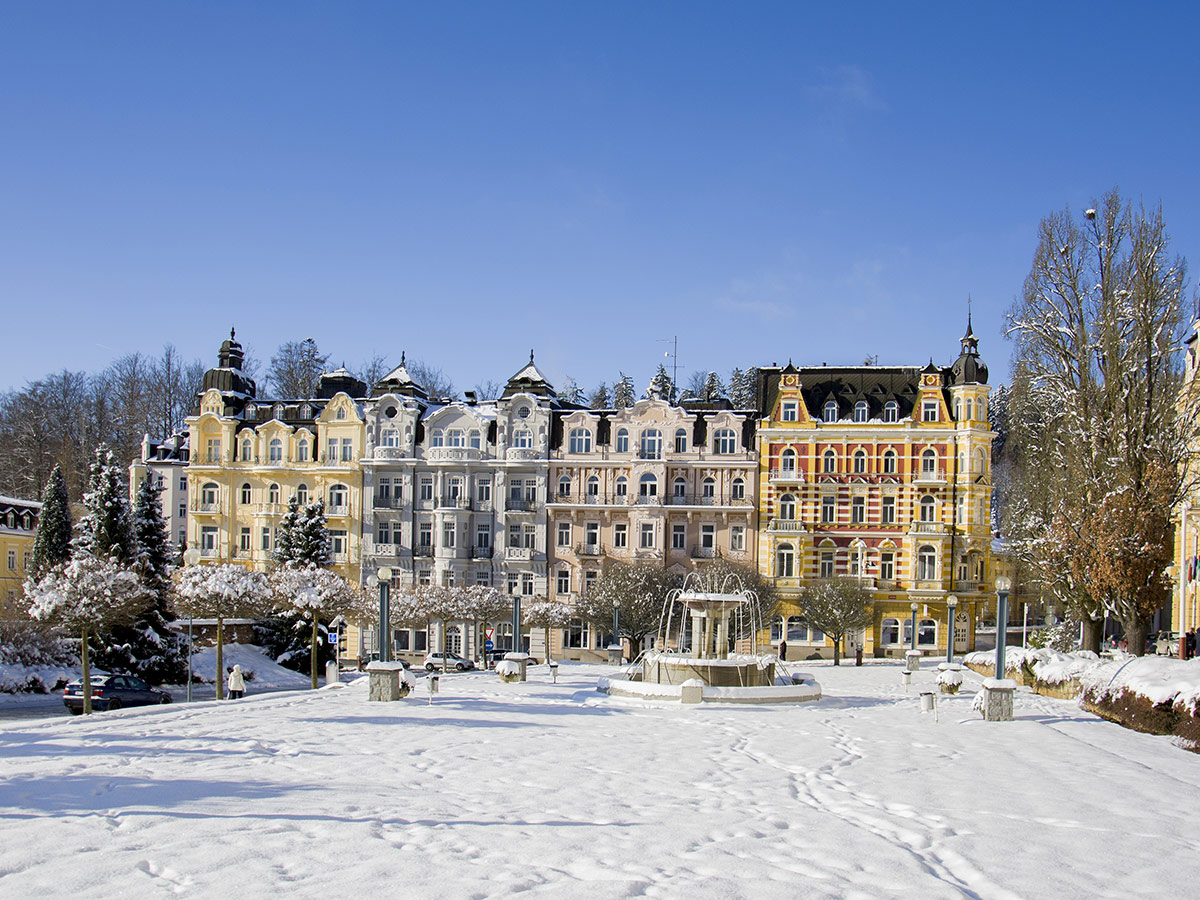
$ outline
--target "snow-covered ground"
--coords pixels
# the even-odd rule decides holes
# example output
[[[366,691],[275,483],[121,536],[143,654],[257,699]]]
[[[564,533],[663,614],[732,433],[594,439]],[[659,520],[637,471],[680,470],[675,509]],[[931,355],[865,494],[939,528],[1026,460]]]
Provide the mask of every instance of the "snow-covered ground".
[[[132,709],[80,719],[0,723],[0,883],[4,896],[153,897],[502,897],[875,898],[1192,897],[1200,882],[1200,758],[1161,738],[1131,732],[1081,711],[1074,703],[1018,692],[1016,722],[985,724],[969,707],[981,679],[968,671],[961,694],[941,698],[939,720],[920,712],[917,690],[932,688],[935,671],[922,670],[906,697],[896,664],[805,667],[821,681],[825,699],[797,706],[671,705],[608,698],[593,691],[605,667],[562,664],[557,685],[537,666],[526,684],[502,684],[492,672],[446,676],[431,706],[422,680],[409,700],[367,703],[365,680],[342,689],[264,694],[233,703]]]

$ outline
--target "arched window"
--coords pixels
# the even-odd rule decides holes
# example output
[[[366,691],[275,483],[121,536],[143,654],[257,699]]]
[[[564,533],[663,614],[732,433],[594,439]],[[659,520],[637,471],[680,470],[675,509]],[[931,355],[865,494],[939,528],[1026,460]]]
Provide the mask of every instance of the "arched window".
[[[795,557],[793,545],[786,543],[779,545],[776,551],[776,571],[775,573],[777,577],[794,577],[795,567]]]
[[[861,400],[856,402],[853,415],[853,421],[857,423],[864,423],[868,421],[868,405],[866,401]]]
[[[678,428],[675,432],[674,439],[674,447],[676,453],[682,453],[687,452],[688,446],[688,441],[686,429],[682,428]]]
[[[836,473],[837,467],[836,453],[831,449],[827,449],[823,455],[823,472],[828,473]]]
[[[346,485],[336,484],[331,487],[329,493],[329,505],[331,509],[343,508],[347,505],[348,491]]]
[[[921,471],[922,475],[932,475],[936,474],[937,468],[937,453],[931,449],[927,449],[922,453],[921,460]]]
[[[297,460],[300,462],[309,462],[309,442],[305,439],[301,439],[297,446]],[[393,444],[388,446],[395,446]]]
[[[646,429],[641,433],[640,442],[640,457],[643,459],[657,459],[661,458],[662,452],[662,437],[661,432],[656,429]]]
[[[734,479],[731,486],[731,498],[734,500],[741,500],[745,499],[745,481],[740,477]]]
[[[791,494],[785,494],[781,496],[779,504],[779,518],[785,520],[794,520],[796,517],[796,504],[795,497]]]
[[[574,453],[583,453],[590,452],[592,448],[592,436],[589,430],[582,428],[575,428],[570,431],[569,438],[569,452]]]
[[[937,558],[935,548],[929,545],[923,545],[918,549],[917,570],[917,579],[923,581],[929,581],[936,580],[937,576]]]
[[[628,479],[624,476],[619,476],[616,480],[616,495],[619,497],[623,497],[627,496],[628,490]]]
[[[639,481],[639,496],[645,498],[657,496],[657,481],[656,476],[651,473],[647,473],[642,475]]]
[[[808,631],[808,627],[801,616],[788,616],[786,622],[786,641],[793,643],[808,642],[809,636]]]
[[[219,494],[219,486],[215,483],[210,482],[203,485],[201,491],[201,504],[207,507],[213,507],[217,505]]]
[[[771,622],[770,638],[772,643],[777,643],[783,639],[784,629],[784,621],[783,617],[774,617]]]
[[[240,492],[240,503],[243,505],[248,505],[251,503],[252,493],[250,483],[243,483]]]
[[[956,420],[961,420],[961,399],[956,397],[953,403],[953,418]]]
[[[894,399],[886,402],[883,413],[883,421],[886,423],[894,423],[898,421],[898,403]]]
[[[881,633],[880,644],[886,646],[894,646],[900,644],[900,627],[898,618],[884,618],[881,623]]]
[[[986,474],[986,457],[983,450],[978,448],[974,451],[973,458],[974,458],[973,473],[979,475]]]
[[[344,407],[339,407],[336,412],[335,418],[338,420],[344,420],[346,417],[346,412]]]
[[[241,442],[241,460],[245,462],[251,461],[253,456],[251,439],[247,438]]]
[[[271,484],[268,491],[268,501],[272,504],[278,504],[280,501],[280,488],[278,484]]]
[[[589,502],[596,502],[599,495],[599,478],[594,475],[588,478],[586,485],[587,498],[589,498]]]
[[[305,483],[301,483],[298,487],[296,492],[296,496],[299,504],[302,506],[308,504],[308,487]]]
[[[966,398],[966,419],[969,421],[974,419],[973,412],[973,402],[971,398]]]
[[[861,450],[855,452],[853,460],[853,470],[855,474],[865,474],[867,457],[865,452]]]
[[[275,438],[270,441],[269,446],[269,462],[276,463],[282,461],[282,453],[283,445],[281,439]]]
[[[733,454],[736,450],[736,433],[731,429],[726,428],[716,430],[714,438],[714,453],[719,454]]]
[[[785,473],[795,473],[796,469],[796,452],[790,449],[785,449],[781,456],[781,471]]]
[[[890,450],[885,452],[883,459],[883,472],[886,474],[895,474],[897,467],[897,456],[894,451]]]
[[[616,444],[615,448],[616,452],[623,453],[629,452],[629,434],[627,429],[622,428],[618,430],[616,437]]]
[[[380,446],[392,448],[398,446],[398,434],[395,428],[389,428],[382,431],[380,441]]]
[[[937,640],[937,624],[935,620],[931,619],[918,619],[917,642],[919,647],[923,646],[928,647],[936,646]]]
[[[702,483],[702,498],[707,502],[711,503],[715,498],[715,479],[712,477],[705,477]]]
[[[430,446],[435,448],[444,446],[444,433],[442,429],[438,428],[432,430],[430,436]]]
[[[532,431],[522,428],[515,431],[513,441],[513,447],[521,449],[531,449],[533,445]]]
[[[686,490],[687,486],[686,479],[682,477],[675,477],[673,484],[673,497],[680,501],[686,496]]]
[[[833,423],[837,421],[838,417],[838,406],[836,400],[830,399],[824,404],[823,415],[823,420],[828,423]]]
[[[571,492],[571,478],[565,475],[560,478],[558,484],[558,495],[564,497],[569,496]]]
[[[921,498],[920,503],[920,522],[935,522],[936,501],[932,496],[926,495]]]
[[[462,631],[460,626],[456,625],[449,625],[446,630],[446,649],[448,653],[462,654]]]

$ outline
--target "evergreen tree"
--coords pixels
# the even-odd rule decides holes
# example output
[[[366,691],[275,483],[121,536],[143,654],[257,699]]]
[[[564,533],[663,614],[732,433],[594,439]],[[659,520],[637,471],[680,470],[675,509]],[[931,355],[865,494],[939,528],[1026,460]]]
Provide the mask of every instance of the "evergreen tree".
[[[736,368],[731,372],[729,382],[728,395],[735,409],[753,409],[756,402],[757,378],[757,369],[752,367],[744,371]]]
[[[572,377],[566,376],[565,383],[561,391],[559,391],[559,397],[569,403],[583,405],[586,399],[583,389],[578,384]]]
[[[645,396],[650,399],[658,399],[673,403],[677,400],[674,382],[666,370],[664,365],[660,363],[657,371],[651,380]]]
[[[123,483],[122,471],[114,455],[104,444],[97,447],[94,461],[90,471],[88,490],[82,500],[87,511],[78,523],[74,549],[84,551],[101,558],[112,558],[116,563],[132,565],[137,557],[137,546],[130,518],[130,510]]]
[[[301,507],[294,495],[289,501],[288,512],[281,518],[274,556],[281,569],[298,570],[311,567],[328,568],[332,558],[329,535],[324,512],[324,502],[319,500]],[[303,612],[280,603],[280,613],[260,622],[256,632],[256,640],[264,645],[280,664],[301,671],[313,664],[309,647],[310,621]],[[318,653],[323,652],[323,647],[318,644]]]
[[[614,384],[612,404],[615,409],[618,410],[633,406],[636,401],[633,382],[632,378],[622,372],[618,381]]]
[[[703,397],[708,403],[726,395],[726,389],[717,373],[710,371],[707,375],[705,381]]]
[[[588,402],[589,407],[593,409],[607,409],[612,401],[606,382],[601,382],[598,387],[594,390]]]
[[[186,656],[179,636],[170,629],[172,584],[170,577],[172,549],[161,507],[161,492],[148,474],[140,483],[135,501],[132,523],[137,549],[134,569],[152,601],[150,605],[132,624],[116,626],[97,656],[97,663],[113,671],[126,671],[137,675],[150,684],[181,683],[186,679]]]
[[[28,576],[31,582],[37,582],[55,566],[69,560],[71,549],[72,523],[67,486],[60,466],[56,464],[42,492],[42,508],[40,512]]]

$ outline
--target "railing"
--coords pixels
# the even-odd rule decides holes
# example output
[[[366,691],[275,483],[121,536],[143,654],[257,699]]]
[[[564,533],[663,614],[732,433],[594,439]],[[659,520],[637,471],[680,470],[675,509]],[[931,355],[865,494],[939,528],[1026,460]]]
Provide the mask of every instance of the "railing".
[[[214,558],[219,555],[217,547],[209,547],[205,548],[201,547],[200,551],[202,558]]]
[[[932,470],[921,470],[916,473],[913,480],[919,483],[942,482],[946,481],[946,469],[940,467]]]
[[[468,447],[430,447],[425,450],[425,459],[432,461],[458,461],[479,460],[483,458],[483,453],[481,449]]]
[[[663,451],[660,449],[655,450],[653,449],[639,448],[636,454],[636,459],[647,460],[658,460],[663,458]]]
[[[505,555],[507,559],[518,560],[532,560],[542,558],[543,556],[542,552],[536,548],[526,547],[507,547],[505,550]]]
[[[471,502],[469,496],[459,495],[457,496],[447,496],[441,497],[438,503],[439,508],[471,509]]]
[[[525,512],[534,511],[538,501],[529,499],[508,498],[506,501],[506,511]]]
[[[412,549],[415,557],[424,558],[431,558],[434,554],[434,548],[431,546],[420,546]]]
[[[606,555],[605,549],[602,544],[591,542],[584,542],[586,543],[577,544],[575,548],[575,555],[581,557],[602,557]]]
[[[342,516],[342,517],[350,515],[350,506],[347,504],[341,504],[339,505],[326,507],[326,516]]]
[[[945,533],[945,527],[943,523],[918,521],[911,523],[910,532],[917,534],[938,534]]]
[[[409,551],[401,545],[393,543],[374,543],[372,550],[372,554],[376,556],[389,557],[394,557],[409,556]]]
[[[402,498],[398,496],[391,496],[383,497],[376,494],[373,498],[373,507],[377,509],[393,509],[402,507]]]
[[[379,460],[397,460],[409,458],[404,448],[396,447],[384,447],[376,446],[373,451],[373,458]]]
[[[778,532],[795,533],[806,533],[808,529],[801,520],[792,519],[772,518],[769,523],[769,530]]]
[[[792,469],[772,468],[769,473],[769,481],[774,482],[778,481],[785,482],[803,482],[805,479],[804,473],[797,469]]]
[[[190,509],[194,512],[205,513],[219,513],[221,510],[219,503],[193,502]]]
[[[473,559],[490,559],[493,554],[493,548],[490,546],[473,546],[470,551],[471,557]]]
[[[542,454],[538,449],[532,448],[508,448],[505,455],[508,460],[534,460],[543,458]]]
[[[256,514],[271,515],[282,515],[286,510],[286,505],[279,503],[258,503],[254,510]]]
[[[694,559],[710,559],[716,556],[716,547],[693,546],[691,550],[691,557]]]
[[[956,580],[954,584],[954,589],[961,592],[974,592],[979,590],[979,583],[974,580]]]
[[[634,498],[633,503],[635,505],[662,505],[662,498],[657,495],[639,494]]]

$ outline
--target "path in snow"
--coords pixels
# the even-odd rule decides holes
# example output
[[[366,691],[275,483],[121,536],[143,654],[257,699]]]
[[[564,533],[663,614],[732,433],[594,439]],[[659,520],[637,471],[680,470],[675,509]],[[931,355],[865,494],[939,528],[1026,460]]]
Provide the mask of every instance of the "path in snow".
[[[341,690],[264,695],[236,703],[126,710],[85,720],[0,723],[0,883],[8,896],[267,896],[329,897],[368,893],[452,899],[521,895],[553,897],[844,898],[1184,897],[1200,882],[1200,828],[1190,806],[1200,793],[1200,759],[1160,738],[1132,733],[1081,711],[1072,703],[1020,693],[1017,722],[986,724],[969,707],[979,680],[969,675],[962,694],[942,699],[939,722],[920,713],[916,688],[906,697],[897,666],[813,667],[827,699],[794,707],[658,705],[606,697],[591,690],[604,667],[562,665],[556,686],[536,667],[531,683],[505,686],[489,672],[444,677],[441,696],[428,705],[422,680],[415,698],[391,704],[367,703],[362,681]],[[927,669],[917,679],[927,688],[935,675]]]

